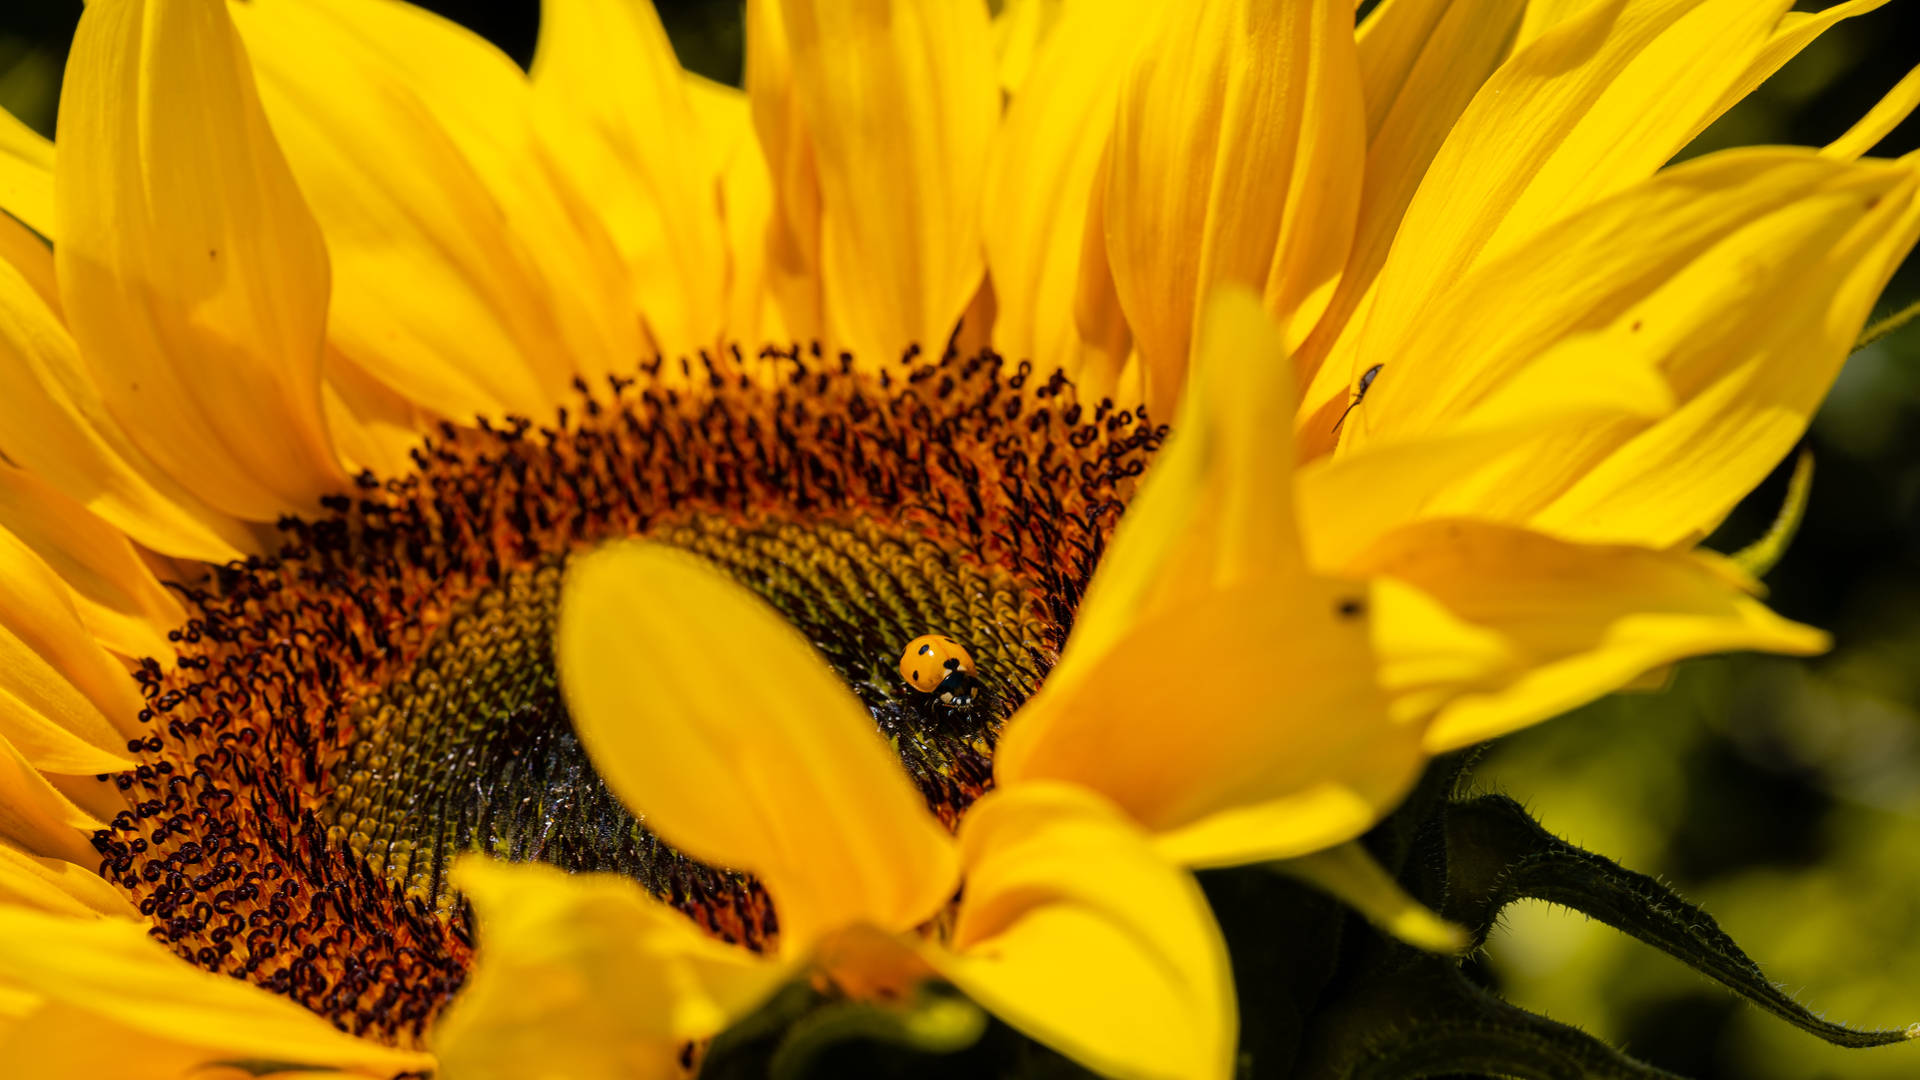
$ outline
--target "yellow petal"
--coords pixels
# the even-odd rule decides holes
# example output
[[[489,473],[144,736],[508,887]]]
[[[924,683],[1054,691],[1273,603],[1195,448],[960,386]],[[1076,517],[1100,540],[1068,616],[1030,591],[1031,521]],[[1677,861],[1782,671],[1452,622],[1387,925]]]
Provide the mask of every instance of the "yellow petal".
[[[1119,295],[1146,367],[1148,409],[1169,416],[1181,390],[1203,300],[1218,283],[1240,283],[1264,290],[1266,307],[1280,319],[1288,352],[1305,338],[1329,302],[1352,241],[1364,155],[1364,125],[1351,5],[1339,0],[1275,4],[1241,0],[1215,0],[1169,11],[1123,93],[1114,137],[1106,207],[1108,245]]]
[[[1674,411],[1674,396],[1654,360],[1637,340],[1616,335],[1580,334],[1552,345],[1502,383],[1486,388],[1438,433],[1397,441],[1366,441],[1363,450],[1314,461],[1300,471],[1296,489],[1303,516],[1310,564],[1336,574],[1377,537],[1411,520],[1454,514],[1495,517],[1516,503],[1527,508],[1573,481],[1587,464],[1594,433],[1656,420]],[[1340,421],[1355,443],[1363,443],[1383,405],[1370,390]],[[1382,389],[1400,378],[1402,365],[1394,364],[1377,373],[1373,386]]]
[[[69,334],[45,293],[52,281],[51,254],[28,248],[0,263],[0,362],[17,375],[0,399],[0,448],[8,459],[52,485],[143,544],[165,554],[222,563],[254,545],[237,521],[207,506],[158,469],[109,416]],[[16,243],[25,231],[9,220],[0,220],[0,234],[14,235]],[[46,280],[34,281],[42,269]],[[40,244],[28,236],[24,243]]]
[[[1292,414],[1292,381],[1278,329],[1248,289],[1228,285],[1215,293],[1206,308],[1193,375],[1172,434],[1129,506],[1077,614],[1064,660],[1049,676],[1048,685],[1058,690],[1078,679],[1076,668],[1097,658],[1137,622],[1174,603],[1207,594],[1253,577],[1284,577],[1301,572],[1299,539],[1293,513],[1292,435],[1272,418]]]
[[[776,302],[769,281],[768,237],[775,226],[775,194],[765,155],[752,130],[750,112],[744,137],[737,140],[723,167],[721,178],[721,200],[727,247],[727,312],[724,326],[732,341],[780,341],[785,332],[766,320],[767,309]]]
[[[47,242],[19,222],[4,214],[0,214],[0,274],[9,269],[25,279],[43,305],[58,312],[59,299],[52,250]]]
[[[609,786],[667,842],[708,863],[750,871],[764,880],[780,918],[782,951],[803,954],[822,934],[861,921],[895,932],[918,925],[952,894],[958,869],[952,843],[877,732],[871,717],[789,622],[718,571],[683,552],[641,543],[619,543],[575,561],[565,583],[556,647],[563,689],[580,737]],[[753,657],[753,678],[741,679],[737,658]]]
[[[478,181],[500,225],[493,233],[518,268],[523,291],[507,296],[523,358],[544,388],[562,391],[576,372],[595,378],[611,369],[627,370],[640,349],[640,332],[623,266],[594,209],[598,195],[551,157],[529,80],[511,59],[479,35],[422,7],[390,0],[271,0],[274,19],[292,17],[296,10],[333,25],[331,33],[318,31],[312,56],[281,54],[288,64],[320,65],[316,76],[353,73],[385,87],[404,86],[403,97],[421,107]],[[371,165],[382,182],[391,182],[392,167],[376,159]],[[529,340],[540,329],[520,320],[546,323],[547,339]],[[326,66],[334,49],[346,68]],[[368,153],[350,140],[342,145]]]
[[[1492,75],[1452,129],[1408,207],[1379,283],[1356,364],[1366,365],[1391,355],[1390,345],[1409,325],[1431,321],[1428,300],[1474,265],[1511,247],[1551,222],[1646,178],[1758,81],[1812,37],[1776,40],[1789,0],[1619,0],[1590,4],[1543,32]]]
[[[1384,263],[1407,206],[1446,135],[1491,73],[1508,57],[1524,0],[1386,0],[1373,10],[1356,35],[1366,122],[1367,145],[1354,243],[1325,317],[1294,359],[1302,377],[1315,376],[1302,403],[1315,407],[1336,395],[1354,377],[1352,357],[1369,290]],[[1331,446],[1331,435],[1323,428],[1310,434]]]
[[[746,1014],[790,973],[784,966],[708,936],[682,914],[655,899],[629,878],[602,874],[571,874],[540,864],[510,864],[472,855],[457,864],[451,880],[475,905],[480,943],[472,973],[433,1035],[433,1047],[446,1073],[457,1080],[562,1076],[577,1080],[682,1077],[679,1059],[684,1042],[709,1038]]]
[[[1399,799],[1421,764],[1417,726],[1394,723],[1377,679],[1365,590],[1298,577],[1289,583],[1253,582],[1182,605],[1142,623],[1093,664],[1064,693],[1048,682],[1008,725],[995,759],[996,781],[1007,788],[1040,779],[1066,780],[1096,790],[1125,809],[1152,833],[1187,833],[1169,840],[1168,852],[1200,865],[1227,865],[1306,851],[1353,837]]]
[[[1153,836],[1154,848],[1166,859],[1196,869],[1234,866],[1276,859],[1294,858],[1340,844],[1367,831],[1405,797],[1427,762],[1417,725],[1396,722],[1392,725],[1366,724],[1367,733],[1323,761],[1320,778],[1306,782],[1295,790],[1224,808]]]
[[[418,447],[429,416],[410,399],[398,393],[330,346],[327,353],[326,377],[323,392],[328,423],[343,462],[355,472],[369,470],[385,477],[409,472],[415,467],[409,454]]]
[[[1097,185],[1104,186],[1102,166],[1126,69],[1154,23],[1148,4],[1080,3],[1066,9],[1008,109],[995,141],[983,199],[982,224],[986,256],[998,304],[992,335],[996,349],[1012,359],[1031,360],[1042,373],[1058,367],[1077,376],[1085,343],[1075,309],[1084,274],[1106,275],[1104,223],[1099,224],[1092,252],[1084,244]],[[1032,0],[1016,10],[1036,12],[1048,4]],[[1080,390],[1094,401],[1105,392]]]
[[[1000,102],[986,5],[974,0],[783,0],[781,15],[791,47],[793,90],[812,145],[821,200],[820,265],[831,337],[871,365],[893,361],[912,343],[937,354],[979,286],[983,265],[978,233],[980,192]]]
[[[1856,159],[1870,151],[1920,106],[1920,66],[1916,66],[1904,77],[1859,121],[1844,134],[1822,149],[1823,154],[1847,160]]]
[[[563,382],[555,374],[568,366],[553,313],[543,302],[531,255],[513,235],[506,210],[413,87],[342,22],[317,4],[282,2],[233,5],[234,18],[254,59],[266,112],[326,236],[336,273],[328,336],[346,358],[402,395],[444,416],[462,419],[511,411],[543,415]]]
[[[1428,319],[1398,342],[1341,442],[1343,453],[1448,430],[1538,359],[1582,334],[1597,334],[1605,349],[1651,359],[1679,405],[1661,417],[1568,425],[1500,462],[1489,462],[1448,489],[1430,492],[1428,512],[1530,522],[1566,537],[1666,546],[1713,526],[1788,450],[1830,383],[1887,277],[1920,230],[1920,170],[1908,163],[1835,161],[1804,150],[1741,150],[1696,159],[1590,208],[1468,275],[1433,304]]]
[[[1506,644],[1511,664],[1489,668],[1471,683],[1455,688],[1455,696],[1431,721],[1424,740],[1429,751],[1438,753],[1500,735],[1561,713],[1624,686],[1645,673],[1685,657],[1740,649],[1808,655],[1827,647],[1825,634],[1777,617],[1747,592],[1752,582],[1719,557],[1631,547],[1568,543],[1508,526],[1469,521],[1433,521],[1410,526],[1383,540],[1360,563],[1360,571],[1392,577],[1423,591],[1462,623],[1496,635]],[[1429,632],[1419,635],[1428,649],[1440,635]],[[1396,609],[1376,611],[1379,620],[1396,617]],[[1386,640],[1412,640],[1414,635],[1387,635]]]
[[[110,916],[133,919],[138,913],[123,896],[91,869],[63,860],[35,856],[10,843],[0,841],[0,906],[18,905],[53,914],[78,918]]]
[[[245,982],[195,968],[151,938],[142,922],[120,919],[68,918],[11,906],[0,906],[0,980],[112,1027],[129,1029],[202,1063],[248,1059],[388,1074],[411,1069],[432,1070],[432,1057],[349,1036],[291,1000]],[[20,1055],[7,1060],[24,1067],[23,1075],[57,1075],[38,1068],[66,1053],[55,1040],[34,1039],[30,1021],[15,1028],[7,1048]],[[132,1068],[144,1065],[135,1055]]]
[[[543,5],[539,43],[532,70],[537,103],[574,121],[550,126],[555,151],[587,192],[633,277],[634,296],[658,347],[670,356],[715,349],[721,340],[726,298],[726,240],[718,210],[719,156],[690,151],[705,138],[671,45],[651,5],[630,0],[551,0]]]
[[[1053,32],[1067,6],[1064,0],[1012,0],[1000,6],[992,21],[993,40],[1001,87],[1011,97],[1026,89],[1026,79],[1031,71],[1046,71],[1046,63],[1037,59],[1045,44],[1057,38]]]
[[[253,521],[308,509],[319,496],[345,484],[327,436],[320,400],[320,367],[330,272],[321,236],[267,127],[243,50],[222,5],[198,0],[110,0],[88,6],[75,37],[60,104],[60,165],[56,187],[57,259],[64,311],[109,411],[147,455],[194,493],[222,511]]]
[[[5,735],[0,735],[0,837],[37,856],[59,859],[81,865],[94,865],[99,857],[86,838],[104,824],[60,792],[22,756]]]
[[[54,147],[52,142],[39,134],[4,109],[0,109],[0,208],[46,237],[54,236]]]
[[[0,731],[36,769],[77,776],[121,770],[133,763],[123,755],[128,736],[138,730],[137,717],[143,703],[129,674],[95,642],[81,622],[66,587],[47,564],[13,534],[0,529],[0,579],[8,583],[7,595],[0,605]]]
[[[184,609],[141,559],[123,533],[92,514],[38,477],[12,468],[0,467],[0,525],[40,555],[71,591],[71,599],[86,630],[103,645],[129,658],[151,657],[169,662],[175,653],[166,635],[185,621]]]
[[[1138,831],[1110,805],[1070,785],[1036,784],[991,793],[969,810],[961,830],[967,882],[949,953],[928,948],[926,955],[948,979],[1012,1026],[1105,1076],[1159,1080],[1221,1078],[1232,1076],[1238,1019],[1225,947],[1206,901],[1193,879],[1158,858]]]
[[[1358,841],[1305,857],[1274,864],[1276,871],[1301,879],[1355,908],[1380,929],[1418,948],[1441,953],[1457,953],[1469,943],[1465,929],[1448,922],[1407,894]]]
[[[812,136],[808,130],[794,73],[792,53],[780,0],[748,0],[745,10],[745,84],[749,94],[753,122],[772,181],[772,211],[765,240],[767,281],[780,319],[797,341],[817,340],[824,331],[824,314],[820,264],[822,201]]]

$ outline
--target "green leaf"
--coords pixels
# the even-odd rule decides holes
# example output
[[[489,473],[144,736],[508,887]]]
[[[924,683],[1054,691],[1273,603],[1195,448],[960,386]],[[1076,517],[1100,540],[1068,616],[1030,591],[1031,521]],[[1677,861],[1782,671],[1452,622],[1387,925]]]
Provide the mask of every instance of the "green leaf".
[[[1833,1044],[1848,1047],[1874,1047],[1906,1041],[1916,1029],[1861,1030],[1825,1020],[1780,991],[1709,915],[1654,879],[1626,869],[1611,860],[1570,845],[1539,826],[1518,802],[1501,795],[1488,795],[1447,808],[1447,852],[1450,891],[1442,913],[1472,931],[1475,945],[1483,943],[1501,909],[1519,899],[1538,899],[1570,908],[1664,951],[1724,985],[1758,1007]]]
[[[1367,983],[1320,1017],[1318,1036],[1299,1074],[1304,1080],[1420,1080],[1437,1077],[1486,1076],[1523,1077],[1532,1080],[1681,1080],[1673,1074],[1635,1060],[1582,1031],[1522,1010],[1471,984],[1449,960],[1420,955],[1413,963]]]

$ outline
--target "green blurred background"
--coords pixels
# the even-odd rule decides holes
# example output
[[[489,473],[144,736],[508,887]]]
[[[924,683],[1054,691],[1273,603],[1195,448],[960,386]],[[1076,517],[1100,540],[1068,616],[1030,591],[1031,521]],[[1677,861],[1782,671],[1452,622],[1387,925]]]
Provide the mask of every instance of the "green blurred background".
[[[1518,797],[1552,830],[1634,868],[1661,876],[1716,916],[1778,982],[1828,1018],[1881,1027],[1920,1022],[1920,323],[1853,356],[1809,435],[1818,466],[1806,522],[1791,552],[1768,579],[1777,610],[1833,632],[1835,651],[1811,662],[1740,656],[1684,664],[1665,693],[1615,697],[1502,742],[1479,773],[1480,786]],[[1749,1008],[1673,961],[1581,916],[1531,903],[1513,908],[1474,971],[1513,1001],[1608,1038],[1650,1062],[1701,1080],[1920,1076],[1920,1045],[1865,1052],[1837,1050]],[[1895,1],[1888,9],[1841,24],[1700,138],[1688,154],[1755,142],[1817,145],[1841,132],[1920,59],[1920,4]],[[82,6],[77,0],[20,0],[0,13],[0,105],[50,133],[66,46]],[[742,41],[737,0],[661,0],[659,7],[685,65],[737,83]],[[432,0],[427,4],[485,33],[524,64],[531,54],[538,4]],[[1733,549],[1763,532],[1785,490],[1783,469],[1731,518],[1713,545]],[[1880,307],[1882,315],[1920,297],[1920,261],[1909,260]],[[1910,120],[1879,151],[1894,155],[1920,148],[1920,124]]]

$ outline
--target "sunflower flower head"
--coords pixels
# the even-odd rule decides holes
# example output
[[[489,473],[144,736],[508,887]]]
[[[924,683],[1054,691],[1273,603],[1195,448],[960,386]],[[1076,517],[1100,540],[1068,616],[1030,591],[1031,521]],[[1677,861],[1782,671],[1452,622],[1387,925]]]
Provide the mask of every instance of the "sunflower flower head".
[[[1152,4],[751,0],[742,91],[684,73],[652,9],[628,0],[550,0],[530,72],[470,32],[397,0],[96,0],[82,19],[62,89],[57,147],[0,113],[0,360],[14,373],[0,426],[0,1048],[36,1075],[180,1076],[211,1068],[475,1077],[680,1077],[789,986],[898,1015],[942,981],[1026,1038],[1102,1075],[1188,1079],[1288,1067],[1240,1022],[1249,971],[1191,871],[1278,864],[1430,954],[1393,962],[1457,990],[1450,954],[1481,939],[1501,905],[1445,823],[1505,809],[1454,798],[1452,754],[1716,651],[1819,652],[1825,636],[1769,612],[1748,569],[1696,546],[1797,441],[1890,275],[1920,235],[1920,159],[1865,156],[1920,100],[1914,76],[1826,149],[1746,148],[1666,165],[1701,129],[1863,0],[1800,16],[1783,1],[1384,2],[1358,25],[1342,0]],[[1370,1027],[1364,972],[1304,994],[1318,1061],[1387,1053]],[[951,642],[962,693],[931,691],[901,654],[929,634]],[[1300,925],[1301,970],[1340,937]]]

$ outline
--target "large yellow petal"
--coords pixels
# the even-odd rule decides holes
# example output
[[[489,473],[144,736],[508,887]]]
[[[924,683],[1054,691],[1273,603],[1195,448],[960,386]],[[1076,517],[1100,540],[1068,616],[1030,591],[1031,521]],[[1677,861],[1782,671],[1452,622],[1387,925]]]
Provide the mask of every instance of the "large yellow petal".
[[[569,363],[525,241],[512,235],[510,216],[424,101],[382,57],[318,5],[283,1],[232,5],[233,14],[254,59],[266,112],[324,232],[337,273],[328,331],[333,344],[353,364],[430,410],[460,420],[512,410],[541,416],[552,406]]]
[[[1149,4],[1114,4],[1096,1],[1065,6],[1011,105],[995,139],[982,207],[982,226],[987,263],[998,302],[992,334],[996,349],[1013,360],[1031,360],[1042,373],[1059,367],[1077,376],[1083,351],[1105,343],[1085,341],[1075,307],[1084,274],[1106,274],[1104,224],[1090,253],[1083,243],[1097,186],[1104,185],[1102,166],[1125,73],[1154,23]],[[1008,10],[1030,13],[1021,17],[1038,23],[1045,2],[1033,1]]]
[[[51,141],[40,135],[6,110],[0,108],[0,211],[6,212],[45,236],[51,237],[54,232],[54,148]]]
[[[1428,302],[1469,268],[1517,244],[1553,221],[1644,179],[1764,76],[1812,38],[1809,33],[1778,40],[1788,0],[1605,0],[1588,5],[1539,34],[1492,75],[1454,126],[1409,205],[1381,275],[1354,363],[1362,368],[1392,355],[1391,345],[1410,325],[1433,321]]]
[[[1911,163],[1835,161],[1810,151],[1745,149],[1691,161],[1590,208],[1468,275],[1434,304],[1428,319],[1400,341],[1342,435],[1341,454],[1356,461],[1382,446],[1451,432],[1537,365],[1589,334],[1583,349],[1655,365],[1679,404],[1658,418],[1629,416],[1543,429],[1535,440],[1425,492],[1425,516],[1458,515],[1530,522],[1568,537],[1666,546],[1707,530],[1775,464],[1804,429],[1892,269],[1920,231],[1920,171]]]
[[[143,1038],[133,1046],[118,1044],[115,1051],[130,1054],[123,1076],[182,1076],[184,1072],[152,1071],[140,1043],[152,1038],[175,1060],[196,1060],[202,1064],[249,1059],[386,1075],[407,1070],[432,1070],[432,1056],[349,1036],[287,998],[239,980],[197,969],[148,936],[145,924],[134,920],[61,917],[14,906],[0,906],[0,980],[111,1028],[132,1030]],[[62,1044],[53,1028],[30,1020],[15,1027],[5,1048],[23,1076],[81,1075],[44,1069],[84,1051]]]
[[[480,943],[473,971],[432,1037],[434,1049],[449,1080],[551,1076],[580,1080],[664,1080],[684,1075],[678,1058],[684,1042],[709,1038],[746,1014],[790,973],[786,966],[708,936],[685,916],[651,896],[629,878],[600,874],[572,875],[541,864],[511,864],[473,856],[458,863],[451,880],[475,905]]]
[[[18,905],[54,914],[78,918],[108,916],[132,919],[137,917],[137,911],[117,890],[89,868],[61,859],[50,859],[34,855],[11,843],[0,840],[0,906]]]
[[[1476,678],[1459,686],[1426,728],[1425,747],[1436,753],[1491,738],[1564,712],[1617,689],[1649,671],[1690,656],[1746,649],[1806,655],[1826,648],[1825,634],[1777,617],[1747,591],[1752,583],[1718,556],[1632,547],[1569,543],[1509,526],[1467,521],[1430,521],[1403,529],[1382,541],[1360,561],[1359,570],[1402,580],[1427,594],[1475,634],[1493,634],[1507,647],[1508,664],[1490,665]],[[1447,629],[1426,621],[1420,634],[1384,635],[1431,650],[1450,640]],[[1468,641],[1466,649],[1486,656],[1482,641]],[[1396,618],[1399,608],[1375,612],[1378,619]]]
[[[0,527],[12,533],[41,556],[72,591],[71,599],[83,624],[98,642],[128,658],[150,657],[169,662],[175,653],[166,635],[185,621],[184,608],[160,583],[122,532],[89,512],[38,477],[10,467],[0,466]]]
[[[782,951],[803,955],[823,933],[863,921],[893,932],[917,926],[953,893],[958,868],[950,837],[932,816],[868,714],[793,627],[753,595],[693,557],[670,549],[631,541],[577,559],[565,582],[556,650],[562,683],[577,730],[608,785],[666,841],[708,863],[751,871],[766,883],[780,921]],[[742,678],[740,658],[752,657],[750,677]]]
[[[319,496],[346,484],[327,436],[320,398],[320,370],[330,271],[320,233],[266,124],[244,52],[222,5],[204,0],[107,0],[88,6],[75,37],[60,103],[60,166],[56,179],[56,255],[65,314],[110,413],[157,464],[212,506],[251,521],[307,510]]]
[[[1365,590],[1298,577],[1287,583],[1253,582],[1185,604],[1136,626],[1062,693],[1050,680],[1009,724],[995,758],[996,781],[1006,788],[1041,779],[1064,780],[1096,790],[1128,811],[1152,833],[1187,834],[1169,838],[1167,852],[1199,865],[1226,865],[1306,852],[1356,836],[1401,798],[1422,763],[1417,725],[1394,723],[1378,679]]]
[[[576,371],[593,377],[611,369],[628,370],[639,350],[640,329],[622,264],[595,211],[596,194],[551,157],[527,76],[509,57],[476,33],[423,8],[393,0],[263,0],[275,18],[291,18],[297,10],[333,26],[323,32],[315,22],[313,56],[284,51],[276,57],[289,67],[302,66],[322,80],[335,69],[324,64],[331,52],[351,63],[341,71],[380,85],[373,108],[387,107],[378,94],[397,86],[405,89],[399,108],[422,107],[482,188],[498,220],[497,235],[526,280],[523,292],[510,296],[515,317],[546,321],[547,341],[516,340],[542,387],[563,390]],[[391,180],[377,155],[390,148],[388,131],[375,148],[343,144],[375,159],[370,166],[383,183]],[[342,89],[350,101],[373,87],[350,85]]]
[[[33,766],[46,772],[82,775],[119,771],[133,764],[123,753],[129,736],[138,730],[137,714],[144,705],[129,674],[96,642],[79,619],[66,586],[39,556],[12,534],[0,528],[0,579],[7,583],[5,598],[0,604],[0,731]]]
[[[969,810],[960,832],[968,882],[948,952],[929,948],[924,955],[951,981],[1006,1022],[1105,1076],[1159,1080],[1200,1080],[1232,1076],[1237,1026],[1235,1001],[1225,947],[1204,896],[1192,878],[1161,860],[1135,827],[1106,802],[1069,785],[1035,784],[990,793]]]
[[[1351,6],[1342,0],[1298,0],[1286,3],[1213,0],[1168,9],[1123,93],[1113,140],[1106,203],[1107,240],[1119,296],[1145,365],[1148,409],[1169,416],[1181,390],[1203,300],[1220,283],[1238,283],[1264,289],[1267,308],[1280,319],[1288,351],[1305,339],[1326,307],[1347,258],[1358,204],[1365,132]]]
[[[780,13],[791,48],[793,91],[813,149],[821,202],[820,257],[830,337],[872,365],[893,361],[911,344],[935,353],[944,348],[956,322],[978,289],[983,268],[979,236],[980,192],[1001,101],[986,5],[974,0],[783,0]]]
[[[52,254],[11,219],[0,218],[0,234],[9,237],[7,259],[0,259],[0,363],[16,375],[0,398],[0,448],[9,460],[36,475],[142,543],[164,554],[221,563],[254,546],[246,531],[231,518],[207,506],[158,469],[109,416],[69,334],[54,308]]]
[[[539,44],[532,70],[537,103],[573,122],[550,124],[551,144],[579,183],[594,196],[594,209],[607,228],[633,278],[634,297],[658,348],[672,356],[717,348],[723,334],[726,296],[726,241],[718,206],[721,158],[693,151],[706,138],[688,95],[686,81],[652,5],[631,0],[549,0],[543,5]]]

